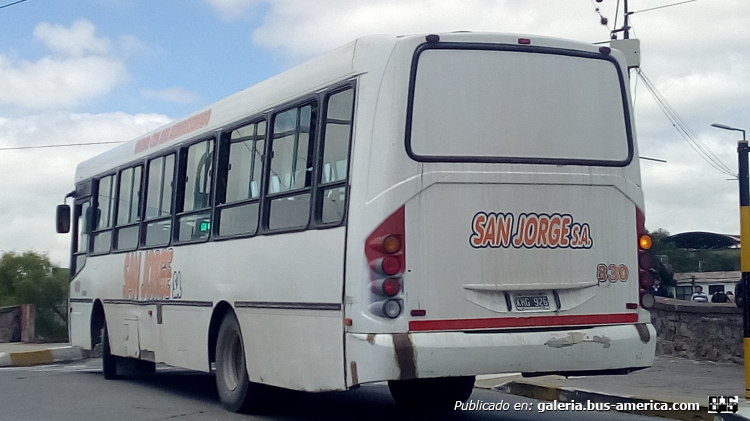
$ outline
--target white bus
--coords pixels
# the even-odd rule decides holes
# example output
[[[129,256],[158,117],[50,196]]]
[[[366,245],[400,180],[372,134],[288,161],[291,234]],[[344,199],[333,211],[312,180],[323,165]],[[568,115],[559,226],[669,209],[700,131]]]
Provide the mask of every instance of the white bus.
[[[479,33],[448,33],[426,35],[365,37],[215,103],[187,117],[79,164],[71,206],[58,207],[58,231],[72,231],[70,334],[72,343],[89,350],[102,343],[105,378],[117,377],[128,364],[150,371],[158,363],[215,373],[221,401],[228,410],[255,410],[262,404],[265,385],[312,392],[350,389],[366,383],[388,381],[395,402],[406,405],[464,401],[471,395],[475,375],[508,372],[585,375],[623,373],[652,365],[656,336],[646,309],[652,302],[642,193],[627,71],[622,53],[605,47],[545,37]]]

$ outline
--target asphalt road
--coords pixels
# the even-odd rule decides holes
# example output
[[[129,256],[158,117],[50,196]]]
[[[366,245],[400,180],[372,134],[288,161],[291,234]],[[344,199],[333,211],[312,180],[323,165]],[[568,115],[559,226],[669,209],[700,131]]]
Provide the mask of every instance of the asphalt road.
[[[286,392],[278,394],[276,403],[267,414],[252,416],[230,413],[220,407],[213,375],[159,366],[156,374],[146,377],[107,381],[102,378],[100,360],[93,359],[67,364],[21,368],[0,368],[0,421],[74,421],[100,419],[109,421],[164,420],[186,421],[221,420],[409,420],[417,419],[496,420],[514,421],[527,420],[664,420],[612,412],[538,412],[538,401],[490,391],[475,389],[471,400],[497,404],[508,403],[508,410],[491,412],[485,411],[460,411],[445,413],[403,413],[393,403],[386,385],[382,384],[362,387],[354,391],[313,394]],[[526,410],[513,410],[515,403],[526,406]]]

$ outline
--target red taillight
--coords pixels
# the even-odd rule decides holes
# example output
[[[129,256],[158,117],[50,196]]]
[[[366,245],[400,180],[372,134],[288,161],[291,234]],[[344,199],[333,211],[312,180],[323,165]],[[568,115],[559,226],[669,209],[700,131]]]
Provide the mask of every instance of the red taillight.
[[[405,208],[402,206],[378,226],[368,237],[365,241],[365,255],[367,259],[369,268],[369,278],[371,297],[370,312],[375,315],[392,319],[399,317],[403,307],[402,289],[403,275],[405,268]],[[383,297],[389,298],[383,302]]]
[[[387,275],[394,275],[401,271],[400,263],[398,259],[392,256],[385,256],[382,260],[380,265],[383,272]]]
[[[393,296],[397,295],[400,291],[400,281],[395,278],[389,278],[384,281],[382,285],[382,289],[383,293],[387,296]]]
[[[643,270],[648,271],[652,268],[653,264],[652,256],[648,253],[639,251],[639,268]]]
[[[373,294],[384,296],[392,297],[396,295],[400,292],[401,287],[399,278],[389,278],[385,279],[380,279],[372,281],[370,285],[370,289]]]
[[[639,273],[639,279],[640,287],[644,290],[648,290],[653,286],[654,278],[651,272],[645,271],[641,271],[641,273]]]

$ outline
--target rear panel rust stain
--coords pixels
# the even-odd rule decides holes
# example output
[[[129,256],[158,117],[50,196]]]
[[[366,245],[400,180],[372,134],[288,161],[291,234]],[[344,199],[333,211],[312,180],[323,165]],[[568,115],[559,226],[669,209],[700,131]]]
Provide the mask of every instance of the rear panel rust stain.
[[[644,344],[649,342],[651,340],[650,333],[646,324],[644,323],[640,323],[634,325],[639,335],[640,339]]]
[[[376,334],[371,334],[373,333],[369,334],[368,334],[366,339],[367,341],[370,345],[374,345],[375,343],[375,338]]]
[[[598,343],[603,345],[603,348],[610,348],[610,338],[605,336],[600,336],[596,335],[587,339],[585,334],[580,332],[571,332],[565,337],[549,339],[544,345],[554,348],[563,348],[586,342]]]
[[[352,386],[353,385],[359,384],[357,368],[357,364],[356,361],[351,361],[350,365],[351,369]]]
[[[417,378],[416,361],[416,355],[410,335],[405,333],[401,333],[399,334],[392,334],[396,363],[400,370],[400,374],[399,379],[404,380],[413,379]]]
[[[155,357],[155,352],[150,350],[141,349],[140,352],[140,358],[143,360],[152,362],[156,362]]]

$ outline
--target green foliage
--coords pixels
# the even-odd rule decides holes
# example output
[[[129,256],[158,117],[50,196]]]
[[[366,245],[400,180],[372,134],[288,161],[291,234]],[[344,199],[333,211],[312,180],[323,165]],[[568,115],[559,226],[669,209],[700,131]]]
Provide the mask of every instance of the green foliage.
[[[0,306],[27,304],[34,304],[36,311],[36,318],[35,329],[37,334],[48,339],[63,339],[67,337],[67,315],[65,311],[69,285],[69,276],[68,269],[59,268],[54,266],[45,255],[34,252],[25,252],[20,254],[13,252],[4,253],[0,259]]]
[[[654,258],[656,268],[662,280],[667,284],[674,285],[673,273],[692,272],[733,271],[740,269],[740,250],[736,249],[718,250],[701,250],[693,251],[677,248],[675,244],[665,240],[671,234],[663,229],[658,229],[650,233],[653,243],[650,252]],[[662,264],[657,256],[668,256],[668,265]]]

